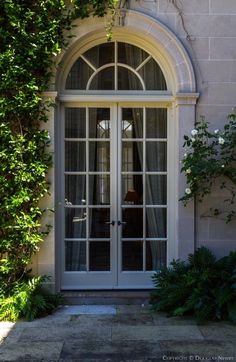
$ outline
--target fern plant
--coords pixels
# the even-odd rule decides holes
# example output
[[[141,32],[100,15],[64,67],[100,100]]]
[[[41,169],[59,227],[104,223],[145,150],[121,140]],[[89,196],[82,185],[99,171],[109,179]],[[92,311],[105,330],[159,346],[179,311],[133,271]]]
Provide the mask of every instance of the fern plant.
[[[54,295],[49,293],[46,289],[43,288],[42,284],[48,280],[48,277],[44,276],[29,278],[28,280],[17,283],[9,295],[5,295],[3,290],[0,297],[0,320],[16,321],[20,318],[24,318],[27,320],[32,320],[39,317],[52,313],[59,305],[63,303],[62,297],[58,294]]]
[[[176,316],[191,315],[196,318],[198,322],[203,322],[207,320],[222,320],[227,319],[236,322],[236,252],[232,252],[227,256],[217,261],[209,249],[201,246],[194,254],[190,254],[187,263],[178,260],[171,263],[170,267],[154,274],[153,279],[155,289],[151,296],[151,303],[154,310],[165,311],[171,316]]]

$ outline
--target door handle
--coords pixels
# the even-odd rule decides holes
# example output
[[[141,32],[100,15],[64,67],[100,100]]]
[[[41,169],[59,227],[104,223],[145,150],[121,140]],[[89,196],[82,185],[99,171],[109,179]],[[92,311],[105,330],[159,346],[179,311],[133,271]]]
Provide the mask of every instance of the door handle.
[[[114,226],[115,225],[115,221],[113,220],[111,221],[106,221],[105,224]]]
[[[118,226],[122,225],[126,225],[128,223],[126,222],[123,221],[123,222],[119,220],[117,224],[118,224]]]

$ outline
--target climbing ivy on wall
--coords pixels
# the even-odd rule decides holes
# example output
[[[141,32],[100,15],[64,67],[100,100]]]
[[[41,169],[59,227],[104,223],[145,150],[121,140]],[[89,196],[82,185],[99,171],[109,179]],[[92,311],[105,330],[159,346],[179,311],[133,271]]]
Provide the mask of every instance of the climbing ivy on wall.
[[[41,93],[49,88],[55,56],[67,46],[69,38],[73,33],[72,22],[74,18],[81,18],[91,15],[103,16],[107,9],[114,9],[117,3],[113,0],[68,1],[64,0],[1,0],[0,5],[0,145],[0,294],[9,293],[16,284],[24,279],[33,253],[37,251],[40,243],[46,230],[41,230],[41,219],[43,211],[39,206],[39,201],[48,191],[49,186],[46,177],[47,172],[52,162],[52,158],[47,149],[50,142],[50,136],[43,126],[47,119],[47,113],[52,104],[48,101],[42,101]]]

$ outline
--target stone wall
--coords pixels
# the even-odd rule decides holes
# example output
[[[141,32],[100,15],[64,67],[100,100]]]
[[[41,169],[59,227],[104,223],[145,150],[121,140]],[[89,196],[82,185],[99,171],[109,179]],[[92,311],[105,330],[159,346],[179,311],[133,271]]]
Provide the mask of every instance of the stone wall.
[[[132,0],[129,5],[130,9],[139,11],[156,18],[170,28],[183,43],[192,60],[197,80],[197,90],[200,94],[197,106],[197,118],[204,115],[211,124],[212,129],[221,128],[226,120],[226,118],[236,104],[236,0],[176,0],[182,15],[182,20],[179,13],[173,4],[171,0],[146,0],[140,1]],[[226,225],[224,221],[210,217],[201,217],[208,214],[208,210],[211,205],[219,207],[223,202],[224,198],[222,192],[216,191],[212,196],[205,200],[204,204],[196,205],[196,232],[197,246],[205,245],[212,249],[218,257],[219,256],[226,254],[231,250],[236,250],[236,221]]]

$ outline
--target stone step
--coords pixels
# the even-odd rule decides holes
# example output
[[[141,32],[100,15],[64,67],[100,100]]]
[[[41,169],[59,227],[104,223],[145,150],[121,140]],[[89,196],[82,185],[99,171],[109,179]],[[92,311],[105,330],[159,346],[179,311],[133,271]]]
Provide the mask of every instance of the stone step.
[[[149,303],[150,295],[151,290],[144,290],[146,291],[141,290],[127,291],[128,290],[122,291],[109,291],[62,291],[61,293],[65,300],[65,303],[69,305],[82,305],[80,304],[94,305],[98,304],[99,305],[142,305],[142,304],[146,305]]]

